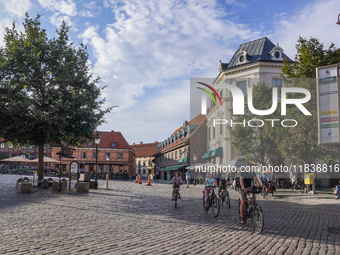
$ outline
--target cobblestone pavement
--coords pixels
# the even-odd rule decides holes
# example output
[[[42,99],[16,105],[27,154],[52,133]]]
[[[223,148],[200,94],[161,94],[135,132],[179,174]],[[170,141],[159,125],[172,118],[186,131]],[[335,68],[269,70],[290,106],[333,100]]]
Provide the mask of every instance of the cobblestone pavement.
[[[273,197],[259,198],[258,202],[264,211],[265,226],[263,232],[259,235],[252,233],[250,225],[241,226],[237,214],[238,194],[231,190],[231,210],[223,205],[219,216],[215,219],[210,212],[204,212],[202,206],[202,186],[181,187],[182,198],[176,210],[170,198],[171,186],[163,183],[152,183],[152,187],[122,181],[110,181],[110,190],[103,189],[104,181],[100,182],[100,189],[91,191],[86,194],[78,194],[74,192],[56,193],[51,190],[38,189],[32,194],[17,194],[15,185],[19,176],[0,175],[0,254],[198,254],[340,254],[340,210],[339,203],[335,204],[330,194],[313,195],[314,200],[319,199],[327,200],[321,205],[307,203],[310,196],[283,191],[277,191]]]

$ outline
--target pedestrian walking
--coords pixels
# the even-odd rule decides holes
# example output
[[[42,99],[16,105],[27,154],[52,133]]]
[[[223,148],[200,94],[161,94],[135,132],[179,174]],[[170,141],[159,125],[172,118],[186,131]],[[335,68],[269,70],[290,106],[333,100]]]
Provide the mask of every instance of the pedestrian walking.
[[[190,170],[187,170],[186,175],[187,184],[187,188],[189,188],[190,176]]]

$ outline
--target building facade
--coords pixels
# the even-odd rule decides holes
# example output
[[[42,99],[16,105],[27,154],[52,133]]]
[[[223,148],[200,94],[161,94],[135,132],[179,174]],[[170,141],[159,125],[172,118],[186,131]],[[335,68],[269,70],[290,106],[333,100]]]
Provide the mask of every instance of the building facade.
[[[30,159],[34,159],[38,158],[38,147],[33,145],[20,146],[14,145],[8,142],[3,138],[0,138],[0,153],[2,158],[19,156]],[[50,157],[51,155],[51,149],[49,145],[45,145],[44,148],[44,156]]]
[[[65,174],[69,173],[70,169],[70,163],[74,160],[78,162],[80,169],[84,169],[84,173],[96,173],[96,166],[98,169],[98,173],[100,177],[104,177],[106,173],[109,173],[111,177],[114,175],[123,175],[124,173],[130,176],[135,176],[135,154],[133,150],[120,132],[110,131],[112,132],[98,132],[100,139],[98,146],[94,141],[90,141],[75,149],[74,154],[73,152],[74,159],[70,158],[62,158],[62,173]],[[53,146],[51,156],[55,159],[59,159],[57,154],[61,149]],[[98,156],[96,152],[98,147]]]
[[[198,164],[202,154],[204,154],[206,146],[206,133],[205,116],[200,114],[194,118],[190,121],[184,121],[183,125],[176,130],[172,135],[157,145],[157,149],[155,156],[156,170],[159,171],[160,178],[166,180],[170,180],[174,175],[175,171],[180,171],[183,178],[185,173],[185,168],[191,164],[190,159],[193,162],[197,161]],[[191,143],[195,138],[196,140],[197,147],[191,147]]]
[[[158,142],[150,143],[146,143],[140,142],[140,144],[136,144],[130,145],[133,150],[134,150],[136,158],[136,169],[135,171],[137,175],[141,175],[142,178],[148,178],[149,175],[153,175],[154,173],[154,169],[155,163],[153,162],[154,160],[154,155],[157,150],[157,146]]]
[[[273,87],[281,87],[282,83],[280,76],[281,70],[283,66],[283,60],[286,59],[290,62],[294,62],[284,54],[282,48],[277,45],[276,46],[267,38],[265,37],[257,40],[241,44],[229,63],[219,63],[219,73],[213,84],[219,94],[223,104],[215,106],[212,102],[210,110],[207,114],[207,151],[202,158],[215,164],[219,164],[226,163],[238,156],[232,145],[230,135],[228,129],[228,125],[218,125],[214,126],[214,119],[220,119],[231,120],[232,116],[231,112],[232,106],[232,95],[230,91],[222,86],[226,84],[236,86],[241,89],[244,94],[248,93],[246,89],[260,83],[264,83],[268,86]]]

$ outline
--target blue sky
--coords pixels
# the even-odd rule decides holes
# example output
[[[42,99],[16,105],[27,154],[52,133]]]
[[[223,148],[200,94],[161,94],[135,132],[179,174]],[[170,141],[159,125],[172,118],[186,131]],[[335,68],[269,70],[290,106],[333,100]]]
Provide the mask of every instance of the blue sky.
[[[108,131],[112,130],[121,131],[129,143],[161,141],[165,139],[186,120],[189,120],[189,96],[190,78],[207,77],[212,78],[218,76],[218,61],[228,62],[241,43],[267,36],[274,44],[279,43],[289,57],[294,59],[296,41],[300,35],[307,38],[316,37],[327,46],[333,41],[339,48],[340,36],[340,27],[335,24],[340,11],[338,0],[309,1],[303,0],[291,0],[283,1],[261,0],[244,1],[232,0],[190,0],[186,1],[154,0],[143,1],[133,0],[118,1],[114,0],[92,1],[68,0],[0,0],[0,33],[3,38],[3,27],[10,26],[13,21],[18,25],[23,22],[25,11],[33,17],[38,13],[42,14],[42,26],[46,28],[50,37],[54,37],[56,28],[62,19],[72,26],[69,37],[76,45],[83,42],[88,46],[91,68],[94,76],[100,76],[102,85],[107,85],[104,95],[107,99],[107,105],[120,105],[114,111],[106,116],[107,124],[102,125],[99,130]],[[1,47],[4,40],[0,40]]]

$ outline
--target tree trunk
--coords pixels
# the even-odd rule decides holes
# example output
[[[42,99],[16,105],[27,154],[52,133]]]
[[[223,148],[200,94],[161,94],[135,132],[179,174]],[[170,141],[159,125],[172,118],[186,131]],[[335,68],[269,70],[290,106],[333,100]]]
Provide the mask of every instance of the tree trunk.
[[[39,144],[39,152],[38,156],[39,154],[38,161],[38,182],[42,181],[42,180],[44,176],[43,162],[44,152],[44,144]]]

